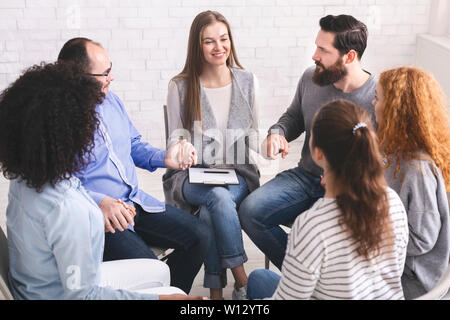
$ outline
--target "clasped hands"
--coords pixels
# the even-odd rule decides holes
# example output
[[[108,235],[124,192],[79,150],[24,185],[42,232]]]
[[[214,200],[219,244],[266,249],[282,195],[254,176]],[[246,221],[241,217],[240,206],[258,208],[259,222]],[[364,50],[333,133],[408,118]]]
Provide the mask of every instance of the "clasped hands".
[[[192,144],[183,139],[179,141],[170,147],[167,151],[164,161],[165,166],[168,168],[178,170],[185,170],[192,166],[197,164],[197,152]]]
[[[123,231],[128,228],[128,224],[134,227],[134,218],[136,215],[136,210],[134,206],[125,203],[124,201],[105,196],[102,200],[99,206],[104,216],[105,228],[105,232],[115,233],[115,230]],[[184,170],[197,163],[197,153],[193,145],[185,140],[180,140],[169,148],[164,159],[164,163],[167,168]]]

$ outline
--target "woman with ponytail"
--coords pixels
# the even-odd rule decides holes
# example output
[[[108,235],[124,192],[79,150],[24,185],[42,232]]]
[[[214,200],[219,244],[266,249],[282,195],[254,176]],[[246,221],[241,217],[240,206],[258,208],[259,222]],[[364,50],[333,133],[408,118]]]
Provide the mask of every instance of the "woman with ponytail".
[[[283,263],[281,278],[268,270],[257,270],[249,276],[248,293],[249,298],[256,299],[270,297],[278,299],[404,299],[401,281],[406,255],[408,232],[406,213],[398,195],[388,187],[383,174],[382,156],[379,150],[376,136],[371,126],[370,116],[362,109],[351,102],[344,100],[336,100],[321,108],[314,117],[311,129],[310,150],[315,163],[324,169],[325,193],[324,198],[319,199],[311,208],[296,219],[290,234],[285,258]]]
[[[399,195],[407,212],[409,228],[409,238],[405,270],[401,280],[406,299],[413,299],[424,294],[434,287],[448,266],[450,254],[450,239],[449,208],[446,192],[450,191],[450,130],[449,114],[446,106],[447,102],[440,86],[434,78],[422,70],[412,67],[402,67],[382,72],[376,91],[376,97],[373,101],[378,128],[377,132],[382,150],[386,158],[386,167],[385,176],[388,183]]]

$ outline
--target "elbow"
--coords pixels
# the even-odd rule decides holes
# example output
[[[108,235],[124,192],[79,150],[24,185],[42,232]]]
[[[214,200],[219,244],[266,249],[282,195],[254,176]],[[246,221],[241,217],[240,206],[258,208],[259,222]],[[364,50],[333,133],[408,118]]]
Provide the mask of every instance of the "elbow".
[[[421,236],[420,237],[414,236],[410,236],[408,246],[407,252],[408,256],[418,256],[423,255],[429,252],[434,248],[436,241],[437,240],[433,238],[429,238]]]

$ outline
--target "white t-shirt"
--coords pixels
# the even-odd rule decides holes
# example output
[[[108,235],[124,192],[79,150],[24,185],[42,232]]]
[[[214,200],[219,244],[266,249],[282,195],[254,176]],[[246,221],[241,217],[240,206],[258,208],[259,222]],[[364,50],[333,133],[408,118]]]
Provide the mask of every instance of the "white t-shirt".
[[[227,127],[231,102],[232,88],[232,83],[231,83],[223,87],[217,88],[203,88],[209,102],[217,124],[217,129],[221,130],[223,136],[225,137],[225,131]],[[169,146],[178,139],[175,135],[171,135],[175,130],[183,128],[181,117],[180,108],[181,103],[179,94],[176,83],[171,79],[168,86],[167,104],[168,122],[168,128],[171,139],[169,142]],[[258,98],[259,84],[255,75],[253,75],[254,87],[254,94],[253,99],[254,103],[252,113],[253,111],[253,115],[252,129],[257,130],[258,128]]]
[[[301,214],[295,221],[289,237],[286,254],[282,267],[282,276],[278,287],[272,299],[279,300],[322,299],[347,299],[370,300],[404,299],[401,282],[401,278],[405,263],[408,238],[408,227],[407,216],[403,205],[398,195],[388,187],[389,209],[395,235],[394,246],[385,246],[386,238],[381,246],[381,254],[374,259],[369,260],[357,253],[358,242],[353,239],[347,227],[339,225],[339,221],[342,215],[335,199],[323,198],[318,200],[311,209]]]

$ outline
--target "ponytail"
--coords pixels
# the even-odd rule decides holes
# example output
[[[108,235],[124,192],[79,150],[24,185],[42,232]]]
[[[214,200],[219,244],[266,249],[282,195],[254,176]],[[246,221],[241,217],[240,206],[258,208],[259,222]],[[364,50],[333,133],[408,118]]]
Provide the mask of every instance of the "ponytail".
[[[389,217],[389,208],[385,181],[383,172],[382,157],[380,153],[376,136],[372,128],[370,117],[364,110],[352,103],[344,100],[335,100],[320,109],[314,119],[312,129],[312,146],[320,148],[323,152],[333,174],[338,192],[336,197],[337,203],[343,214],[341,223],[348,227],[353,237],[359,242],[358,253],[368,258],[373,254],[377,257],[386,232],[392,235]]]

